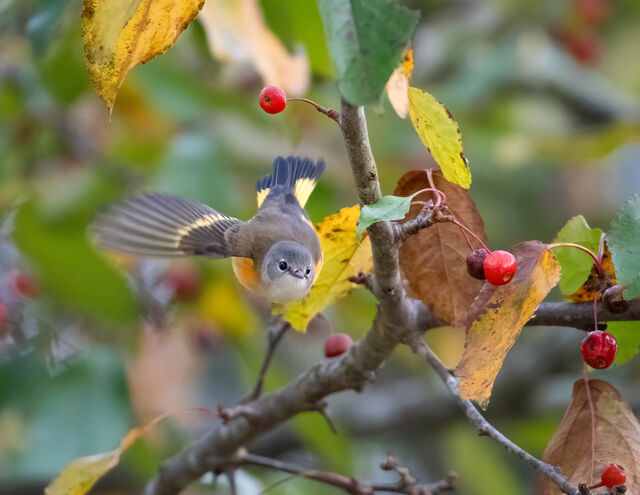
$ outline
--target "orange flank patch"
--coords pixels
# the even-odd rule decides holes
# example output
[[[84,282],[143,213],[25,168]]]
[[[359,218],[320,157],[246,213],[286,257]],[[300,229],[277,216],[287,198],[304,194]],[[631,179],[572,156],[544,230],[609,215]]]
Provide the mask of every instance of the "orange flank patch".
[[[244,287],[253,292],[260,294],[262,290],[259,274],[255,269],[253,261],[251,258],[237,257],[232,257],[232,263],[233,269],[236,276],[239,281]]]

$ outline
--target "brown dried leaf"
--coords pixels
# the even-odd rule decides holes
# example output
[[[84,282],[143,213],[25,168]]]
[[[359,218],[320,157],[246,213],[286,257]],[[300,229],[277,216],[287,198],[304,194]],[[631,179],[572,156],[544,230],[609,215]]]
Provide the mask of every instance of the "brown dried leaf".
[[[572,399],[559,426],[545,449],[542,459],[546,462],[561,468],[564,475],[574,484],[585,483],[590,486],[599,482],[602,471],[605,466],[612,463],[618,464],[625,468],[627,493],[632,494],[640,493],[640,426],[630,407],[623,401],[618,391],[610,384],[602,380],[592,379],[588,381],[595,412],[596,439],[593,463],[593,476],[591,476],[592,463],[591,442],[592,420],[584,380],[575,381]],[[549,480],[545,478],[540,485],[542,495],[561,495],[561,491]]]
[[[517,271],[512,281],[504,285],[497,287],[486,281],[472,305],[467,326],[468,330],[463,357],[456,369],[456,375],[460,377],[459,388],[460,394],[463,398],[473,400],[486,407],[496,377],[508,352],[515,342],[522,328],[533,315],[539,304],[560,279],[561,271],[559,264],[546,244],[536,241],[527,241],[515,245],[510,249],[517,261]]]
[[[408,281],[412,292],[443,321],[454,326],[464,326],[470,306],[482,286],[482,282],[468,275],[466,267],[466,258],[469,252],[480,247],[479,242],[461,231],[459,227],[451,223],[438,223],[407,239],[400,248],[399,255],[400,265]],[[445,180],[440,170],[431,172],[435,187],[447,195],[447,204],[454,215],[485,242],[484,224],[468,191],[457,185]],[[394,194],[400,196],[408,196],[417,191],[430,187],[426,170],[409,171],[400,179]],[[415,218],[423,205],[413,204],[404,221]],[[414,200],[429,200],[431,193],[421,193]]]

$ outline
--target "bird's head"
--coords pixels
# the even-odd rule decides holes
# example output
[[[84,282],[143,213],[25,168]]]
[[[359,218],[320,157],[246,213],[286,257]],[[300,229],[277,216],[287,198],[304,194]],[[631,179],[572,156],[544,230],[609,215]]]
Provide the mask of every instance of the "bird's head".
[[[314,262],[311,252],[301,244],[291,241],[282,241],[273,245],[267,253],[262,263],[262,279],[267,295],[272,302],[281,303],[287,303],[300,299],[306,295],[314,282]]]

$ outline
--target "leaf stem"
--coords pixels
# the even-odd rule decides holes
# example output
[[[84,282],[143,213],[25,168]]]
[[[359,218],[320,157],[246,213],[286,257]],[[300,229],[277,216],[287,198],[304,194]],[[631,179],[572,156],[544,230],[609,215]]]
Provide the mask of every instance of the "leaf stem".
[[[586,362],[583,366],[583,379],[585,383],[587,400],[589,405],[591,417],[591,462],[590,471],[589,484],[593,482],[593,476],[595,457],[596,434],[595,415],[594,405],[592,400],[591,393],[589,385],[588,368]]]
[[[340,125],[339,119],[340,113],[333,109],[328,109],[319,105],[313,101],[305,98],[287,98],[287,102],[292,101],[298,101],[305,102],[311,105],[318,111],[322,113],[335,121]]]
[[[598,270],[601,275],[603,274],[603,269],[601,259],[589,249],[581,245],[573,243],[555,243],[547,245],[549,249],[552,249],[560,247],[570,247],[575,248],[581,250],[586,253],[593,258],[595,264]]]

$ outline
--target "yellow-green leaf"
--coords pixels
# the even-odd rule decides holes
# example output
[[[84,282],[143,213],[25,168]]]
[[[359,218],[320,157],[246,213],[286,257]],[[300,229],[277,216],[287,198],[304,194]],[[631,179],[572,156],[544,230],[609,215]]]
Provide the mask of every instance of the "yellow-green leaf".
[[[109,452],[82,457],[73,461],[63,469],[57,478],[49,485],[45,489],[45,495],[85,495],[98,480],[119,463],[120,457],[124,451],[132,445],[144,432],[145,428],[134,428],[125,437],[121,442],[118,448]]]
[[[138,64],[147,62],[164,52],[173,45],[182,32],[195,17],[204,4],[204,0],[183,0],[179,1],[165,0],[85,0],[82,16],[83,42],[85,58],[91,81],[96,91],[105,101],[109,109],[113,108],[117,93],[128,72]]]
[[[357,221],[360,215],[360,208],[358,204],[354,206],[341,209],[338,213],[327,217],[316,227],[320,241],[324,259],[323,266],[317,281],[313,286],[307,296],[300,300],[283,306],[274,307],[274,313],[282,315],[296,330],[305,331],[308,324],[314,316],[338,299],[344,296],[357,286],[349,281],[350,277],[361,271],[366,273],[372,270],[372,257],[370,241],[368,237],[364,237],[359,245],[356,239],[356,234]]]
[[[517,260],[517,271],[512,281],[504,285],[497,287],[486,282],[471,307],[464,353],[461,361],[456,368],[456,375],[460,377],[459,390],[463,398],[473,400],[486,407],[497,375],[508,352],[515,342],[522,328],[533,315],[538,305],[558,282],[561,275],[560,265],[546,245],[536,241],[528,241],[514,245],[511,250]]]
[[[463,150],[459,127],[449,111],[430,94],[414,87],[409,87],[408,91],[409,105],[409,116],[416,131],[426,147],[440,167],[446,180],[457,184],[467,189],[471,186],[471,175]]]

